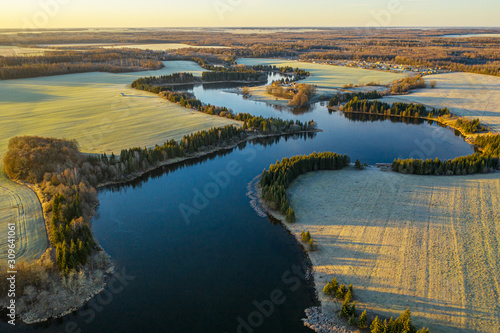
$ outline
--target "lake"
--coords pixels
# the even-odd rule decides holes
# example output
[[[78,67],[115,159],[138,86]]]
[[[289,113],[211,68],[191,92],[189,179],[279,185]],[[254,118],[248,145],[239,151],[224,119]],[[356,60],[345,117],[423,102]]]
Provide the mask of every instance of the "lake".
[[[500,34],[489,34],[485,33],[481,34],[479,33],[477,34],[466,34],[462,35],[456,34],[444,35],[441,37],[452,38],[469,38],[473,37],[480,38],[500,38]]]
[[[452,130],[424,121],[398,122],[393,119],[358,117],[346,117],[340,112],[329,112],[323,102],[298,110],[279,108],[264,103],[247,100],[222,88],[212,89],[197,86],[188,89],[204,102],[229,107],[235,111],[304,121],[314,119],[323,132],[311,134],[256,140],[210,156],[157,170],[129,184],[104,188],[99,191],[100,205],[92,226],[95,237],[116,263],[118,271],[131,276],[124,287],[94,299],[82,310],[58,320],[35,326],[18,325],[14,328],[4,323],[0,323],[1,332],[64,332],[75,327],[84,332],[311,332],[301,324],[305,308],[318,305],[312,282],[304,271],[310,264],[302,248],[284,228],[252,208],[251,200],[247,195],[249,182],[271,164],[284,157],[320,151],[333,151],[370,164],[389,162],[398,157],[442,158],[447,159],[472,153],[474,149]]]

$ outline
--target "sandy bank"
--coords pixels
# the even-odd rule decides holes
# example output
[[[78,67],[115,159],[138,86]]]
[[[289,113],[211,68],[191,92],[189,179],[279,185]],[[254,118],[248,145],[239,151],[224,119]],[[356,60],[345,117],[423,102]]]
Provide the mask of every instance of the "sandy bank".
[[[317,251],[309,252],[305,251],[309,257],[313,265],[313,278],[316,290],[316,294],[321,303],[321,307],[313,307],[305,310],[306,318],[303,319],[304,325],[319,333],[341,333],[358,332],[358,330],[348,327],[347,323],[340,319],[337,315],[341,307],[341,303],[334,300],[327,302],[322,290],[324,285],[319,282],[323,280],[323,274],[317,269],[323,265],[322,252],[322,248]],[[252,192],[248,194],[252,200],[252,204],[256,210],[263,209],[265,212],[281,222],[281,223],[288,231],[294,235],[299,243],[304,246],[301,239],[301,232],[305,230],[303,226],[299,223],[288,223],[285,216],[279,212],[271,209],[262,198],[262,190],[260,184],[260,176],[254,179],[250,185],[250,189]]]

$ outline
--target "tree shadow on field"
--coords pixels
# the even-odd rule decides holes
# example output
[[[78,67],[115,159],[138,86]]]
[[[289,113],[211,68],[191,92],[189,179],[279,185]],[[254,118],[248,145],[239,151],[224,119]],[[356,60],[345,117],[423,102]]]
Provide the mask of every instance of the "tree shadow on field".
[[[436,318],[438,316],[446,316],[456,323],[462,320],[468,325],[472,319],[479,318],[489,320],[486,318],[492,314],[476,309],[472,311],[466,308],[448,304],[434,299],[388,292],[383,292],[379,290],[369,290],[365,289],[361,286],[356,289],[355,285],[355,299],[360,301],[364,305],[371,309],[376,308],[376,313],[370,310],[372,318],[377,315],[383,319],[396,318],[409,307],[412,314],[412,318],[415,325],[419,328],[423,326],[429,327],[431,332],[464,332],[479,333],[484,331],[469,327],[465,328],[453,324]],[[370,288],[386,288],[386,287],[370,283]],[[354,276],[346,276],[344,280],[349,281]],[[423,313],[427,316],[418,315],[418,313]],[[388,310],[380,309],[380,307],[386,308]]]

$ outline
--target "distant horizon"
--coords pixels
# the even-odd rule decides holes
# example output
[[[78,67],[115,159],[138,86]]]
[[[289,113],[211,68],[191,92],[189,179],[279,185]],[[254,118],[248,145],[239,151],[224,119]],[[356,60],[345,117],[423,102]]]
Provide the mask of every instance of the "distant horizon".
[[[117,26],[113,27],[99,26],[83,26],[81,27],[65,27],[43,28],[32,29],[20,28],[0,28],[0,30],[9,30],[20,31],[18,30],[35,31],[66,30],[71,29],[81,30],[90,29],[138,29],[142,30],[155,29],[368,29],[366,28],[373,29],[500,29],[500,26],[386,26],[382,27],[346,26],[190,26],[152,26],[148,27],[130,26]]]
[[[307,3],[297,0],[277,0],[273,1],[253,0],[185,0],[181,2],[169,0],[106,0],[25,0],[14,2],[3,1],[0,5],[0,29],[56,29],[141,27],[148,28],[162,28],[166,27],[185,28],[197,27],[210,28],[278,27],[329,27],[333,28],[380,27],[498,27],[498,14],[500,10],[500,2],[496,0],[482,0],[479,6],[477,1],[467,0],[456,1],[450,0],[442,0],[438,2],[429,0],[338,0],[334,2],[326,0],[312,0]]]

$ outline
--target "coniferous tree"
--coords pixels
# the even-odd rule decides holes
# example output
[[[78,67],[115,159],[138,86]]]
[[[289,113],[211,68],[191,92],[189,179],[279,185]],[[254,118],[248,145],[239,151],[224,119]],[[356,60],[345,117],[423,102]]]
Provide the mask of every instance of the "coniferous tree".
[[[370,326],[370,332],[373,333],[382,333],[384,332],[383,328],[383,324],[382,323],[379,319],[377,315],[374,320],[372,322]]]
[[[360,316],[358,322],[358,327],[362,329],[368,328],[367,327],[367,313],[365,309],[362,314]]]

